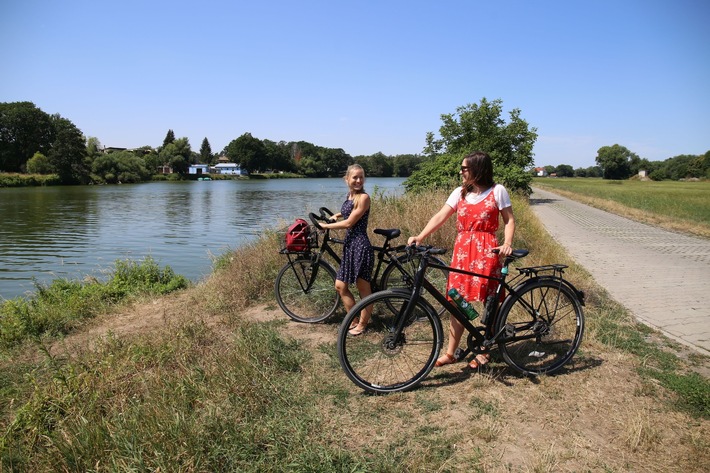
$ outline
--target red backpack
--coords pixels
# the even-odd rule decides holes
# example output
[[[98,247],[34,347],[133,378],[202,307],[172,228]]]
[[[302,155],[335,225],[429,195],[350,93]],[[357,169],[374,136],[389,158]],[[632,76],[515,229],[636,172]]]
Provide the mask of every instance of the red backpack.
[[[294,223],[288,227],[285,238],[286,250],[292,252],[302,252],[307,250],[309,246],[308,239],[310,232],[310,228],[307,222],[303,219],[297,218]]]

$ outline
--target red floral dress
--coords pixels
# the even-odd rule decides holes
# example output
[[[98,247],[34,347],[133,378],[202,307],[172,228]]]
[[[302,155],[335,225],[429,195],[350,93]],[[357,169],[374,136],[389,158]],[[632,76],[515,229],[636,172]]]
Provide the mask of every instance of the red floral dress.
[[[496,235],[499,225],[499,210],[496,203],[492,188],[488,195],[481,201],[475,204],[469,203],[464,199],[460,200],[457,206],[457,236],[455,242],[451,266],[455,268],[487,275],[500,276],[502,265],[498,256],[489,250],[498,246]],[[463,274],[450,272],[447,289],[454,287],[468,302],[483,301],[496,290],[498,283],[481,277],[473,277]]]

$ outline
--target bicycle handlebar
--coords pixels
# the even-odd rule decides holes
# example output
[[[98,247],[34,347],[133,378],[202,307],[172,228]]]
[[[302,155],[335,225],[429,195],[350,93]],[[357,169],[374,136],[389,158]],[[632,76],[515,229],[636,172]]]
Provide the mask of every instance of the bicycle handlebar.
[[[334,215],[334,214],[332,211],[325,207],[321,207],[319,210],[320,215],[323,219],[327,219],[326,220]]]
[[[319,216],[317,215],[312,212],[309,213],[309,218],[313,224],[318,230],[325,231],[325,230],[318,222],[319,220],[327,222],[327,218],[323,216]]]
[[[447,250],[444,248],[438,248],[431,245],[411,245],[407,247],[407,251],[411,253],[425,254],[436,255],[441,255],[445,254]]]

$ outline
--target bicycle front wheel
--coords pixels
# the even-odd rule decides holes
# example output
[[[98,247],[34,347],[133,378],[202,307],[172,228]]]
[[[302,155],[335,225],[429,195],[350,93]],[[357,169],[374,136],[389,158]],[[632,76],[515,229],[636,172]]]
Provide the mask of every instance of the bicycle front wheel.
[[[397,258],[397,260],[406,273],[404,273],[393,261],[386,267],[381,278],[381,285],[383,289],[410,289],[413,282],[413,278],[419,266],[421,255],[414,254],[410,256],[405,254]],[[431,282],[443,295],[446,291],[448,280],[449,271],[437,268],[428,267],[426,273],[426,279]],[[425,291],[421,294],[433,307],[437,308],[437,312],[440,316],[445,312],[445,308],[438,303],[430,294]],[[431,262],[446,266],[448,265],[437,257],[430,256]]]
[[[500,316],[494,333],[504,332],[498,340],[499,349],[505,361],[513,368],[526,375],[552,374],[562,368],[575,354],[581,342],[584,329],[584,319],[581,303],[573,291],[558,280],[531,280],[523,285],[506,299],[501,307]]]
[[[348,312],[339,329],[337,345],[340,363],[345,373],[358,387],[373,393],[386,393],[402,391],[412,388],[424,379],[433,367],[443,344],[443,333],[440,320],[435,311],[425,300],[419,299],[400,334],[395,333],[397,324],[411,298],[411,294],[404,291],[386,290],[372,294],[360,301]],[[347,333],[353,320],[361,315],[364,311],[371,311],[372,316],[365,332],[354,337]]]
[[[314,264],[309,257],[301,257],[285,265],[279,272],[275,282],[275,297],[282,310],[293,320],[305,323],[317,323],[326,320],[335,313],[340,299],[335,287],[336,272],[330,265],[321,261]]]

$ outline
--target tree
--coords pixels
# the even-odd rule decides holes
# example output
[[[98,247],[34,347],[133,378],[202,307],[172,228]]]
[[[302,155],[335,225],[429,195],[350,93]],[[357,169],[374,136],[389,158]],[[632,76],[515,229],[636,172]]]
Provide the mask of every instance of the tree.
[[[520,118],[520,109],[514,109],[509,114],[510,119],[507,124],[501,117],[502,111],[502,101],[498,99],[491,102],[484,98],[479,103],[458,107],[454,114],[445,114],[441,116],[443,124],[439,130],[440,138],[435,138],[433,132],[427,133],[424,152],[431,160],[426,162],[405,181],[405,186],[408,191],[417,191],[427,187],[450,187],[452,182],[457,182],[460,163],[464,156],[478,150],[487,152],[493,158],[495,179],[510,189],[530,193],[530,183],[533,177],[524,170],[533,164],[533,147],[537,137],[536,128],[531,128],[526,121]]]
[[[53,167],[46,156],[41,153],[37,152],[34,156],[27,161],[26,165],[28,173],[41,174],[50,174],[54,171]]]
[[[296,170],[295,160],[294,162],[291,158],[290,153],[291,146],[287,143],[283,141],[277,143],[266,139],[262,141],[266,151],[267,161],[272,163],[272,168],[275,170],[292,172]]]
[[[325,176],[343,176],[347,168],[352,162],[352,157],[342,149],[319,147],[316,155],[323,165]]]
[[[407,155],[398,155],[394,156],[393,161],[393,176],[402,177],[409,177],[416,168],[423,160],[422,156],[409,154]]]
[[[101,182],[112,183],[136,183],[150,179],[152,172],[146,168],[144,161],[133,153],[129,151],[122,151],[99,156],[92,162],[92,170],[93,178]]]
[[[379,177],[391,177],[393,173],[393,159],[379,152],[368,157],[364,157],[363,161],[365,164],[364,168],[366,169],[368,176]],[[357,160],[362,165],[363,163]]]
[[[574,170],[572,166],[570,165],[562,164],[557,166],[555,172],[558,177],[573,177],[574,175]]]
[[[242,169],[252,172],[272,168],[272,164],[269,160],[269,156],[266,151],[266,148],[262,142],[247,132],[242,135],[238,138],[229,143],[225,149],[225,153],[231,161],[240,165]]]
[[[11,172],[22,172],[27,161],[37,152],[47,155],[54,140],[55,132],[50,115],[38,108],[31,102],[14,102],[12,103],[0,103],[0,171]]]
[[[632,174],[632,162],[638,167],[639,157],[635,154],[623,146],[616,144],[612,146],[605,146],[599,149],[597,156],[595,161],[602,169],[604,179],[614,179],[612,180],[628,179]]]
[[[175,140],[164,147],[159,154],[162,164],[167,164],[171,166],[174,172],[183,175],[188,173],[192,153],[188,138],[184,137]]]
[[[166,147],[168,145],[174,143],[175,139],[175,135],[172,129],[169,129],[163,142],[162,148]]]
[[[88,175],[88,170],[85,166],[86,151],[86,141],[81,131],[69,120],[61,117],[58,113],[52,116],[52,122],[55,133],[55,137],[51,149],[48,154],[48,158],[55,171],[59,176],[61,182],[65,184],[74,184],[87,181]]]
[[[207,138],[205,137],[202,142],[199,154],[199,158],[201,163],[208,164],[213,164],[213,159],[214,155],[212,153],[211,147]]]

